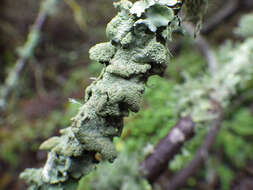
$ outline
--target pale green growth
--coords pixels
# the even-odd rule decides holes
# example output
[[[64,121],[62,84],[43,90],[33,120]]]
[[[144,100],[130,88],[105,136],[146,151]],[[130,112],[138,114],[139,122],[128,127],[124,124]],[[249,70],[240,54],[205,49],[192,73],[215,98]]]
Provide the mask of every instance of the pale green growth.
[[[174,104],[175,112],[184,115],[191,115],[197,126],[204,126],[217,116],[213,114],[214,106],[220,106],[214,102],[216,101],[221,103],[222,108],[225,109],[232,105],[231,98],[238,93],[238,90],[244,88],[249,80],[253,80],[253,68],[252,64],[253,60],[253,38],[250,38],[238,46],[234,47],[231,46],[222,48],[218,56],[219,60],[219,68],[216,74],[211,76],[209,72],[204,73],[201,77],[191,78],[186,75],[186,81],[184,84],[176,86],[174,91],[170,92],[176,96],[178,101],[169,103]],[[119,159],[112,165],[106,163],[99,167],[92,179],[93,182],[90,182],[91,189],[108,190],[125,190],[125,185],[130,189],[140,189],[151,188],[148,186],[142,187],[143,183],[136,183],[135,179],[139,180],[138,176],[135,175],[138,170],[138,165],[135,165],[136,158],[132,159],[121,153]],[[182,153],[176,156],[169,166],[173,170],[177,170],[182,169],[192,156],[192,151],[188,151],[187,147],[183,149]],[[203,138],[206,130],[198,131],[197,136]]]
[[[130,10],[131,14],[135,14],[138,17],[140,17],[147,12],[148,12],[147,9],[151,8],[153,6],[159,6],[172,7],[177,5],[178,1],[179,0],[139,0],[141,1],[137,1]]]
[[[40,27],[33,25],[28,35],[27,39],[25,43],[22,47],[18,48],[18,52],[20,56],[27,58],[31,57],[35,48],[39,42],[40,37],[40,33],[41,31],[39,29]],[[42,15],[42,14],[46,16],[54,14],[57,9],[57,4],[58,0],[45,0],[47,1],[42,1],[39,13],[39,16]],[[40,26],[40,23],[39,24]]]
[[[222,108],[227,109],[229,105],[232,105],[231,98],[233,96],[239,91],[237,90],[244,88],[248,81],[253,79],[253,68],[252,64],[253,58],[253,39],[249,38],[243,43],[235,47],[223,47],[218,57],[219,59],[219,67],[218,72],[211,76],[209,72],[204,73],[201,77],[191,78],[186,75],[186,82],[183,84],[176,87],[174,92],[170,92],[176,96],[178,101],[169,103],[174,104],[175,112],[184,115],[191,115],[198,126],[203,126],[203,122],[205,125],[217,116],[213,114],[214,106],[219,106],[214,102],[216,101],[221,103]],[[99,167],[94,176],[92,176],[92,181],[88,182],[90,186],[87,190],[95,189],[104,190],[129,190],[127,189],[145,190],[151,187],[145,184],[145,181],[138,177],[138,166],[136,162],[137,158],[129,157],[123,153],[121,153],[118,160],[112,165],[106,163]],[[175,170],[182,169],[190,158],[192,158],[192,152],[188,151],[187,147],[183,149],[182,154],[177,155],[174,160],[170,164],[170,169]],[[197,136],[203,138],[206,130],[198,131]]]
[[[140,19],[137,23],[136,21],[135,25],[142,24],[144,24],[148,26],[149,29],[153,32],[155,32],[157,29],[158,28],[162,26],[167,26],[169,22],[171,22],[174,18],[174,13],[172,9],[164,6],[156,4],[147,9],[147,10],[144,15],[145,15],[146,18],[144,19]]]
[[[115,45],[114,47],[110,42],[105,42],[107,43],[101,43],[96,45],[89,50],[90,58],[92,60],[97,61],[103,63],[109,63],[109,62],[114,55],[116,51]]]
[[[234,47],[228,48],[225,52],[221,50],[222,54],[219,55],[219,62],[221,63],[214,76],[212,76],[207,73],[197,79],[189,78],[191,77],[186,76],[186,82],[182,85],[176,87],[176,93],[180,102],[177,106],[179,109],[179,113],[182,113],[182,115],[191,115],[195,122],[205,122],[216,117],[211,113],[215,108],[215,102],[219,102],[225,110],[231,103],[230,101],[231,97],[237,93],[238,89],[243,88],[252,77],[253,75],[253,69],[252,65],[253,57],[253,39],[249,38],[243,43],[238,47]],[[224,60],[224,55],[227,57]]]
[[[48,151],[48,158],[44,167],[39,169],[29,169],[24,171],[21,176],[30,186],[30,190],[39,190],[43,189],[52,190],[62,190],[69,189],[69,185],[77,184],[78,180],[95,168],[96,164],[102,160],[106,160],[113,161],[117,155],[113,142],[113,137],[121,135],[123,124],[123,117],[128,116],[130,111],[135,112],[139,111],[146,83],[149,76],[157,74],[162,75],[169,62],[169,52],[166,46],[167,36],[171,36],[176,24],[170,27],[170,22],[177,19],[172,10],[165,5],[154,6],[157,11],[151,11],[148,8],[143,15],[150,11],[146,16],[151,25],[155,26],[158,30],[154,31],[149,25],[141,24],[136,24],[141,19],[129,11],[133,5],[130,1],[123,0],[115,4],[115,7],[119,9],[119,13],[111,21],[107,26],[106,32],[109,42],[99,44],[90,49],[90,58],[101,63],[106,65],[101,74],[86,90],[85,103],[81,106],[78,114],[72,120],[72,125],[61,131],[61,136],[51,138],[42,144],[40,148],[44,150]],[[163,18],[162,24],[158,22],[157,18]],[[169,14],[168,16],[164,15],[165,12]],[[131,187],[126,186],[125,188],[131,189]],[[164,34],[166,29],[167,35]]]
[[[47,1],[42,1],[42,5],[40,9],[40,12],[44,12],[48,15],[52,15],[56,13],[58,9],[57,6],[58,0],[45,0]]]
[[[113,165],[112,165],[108,163],[104,163],[100,165],[93,175],[92,182],[89,183],[87,189],[110,190],[152,190],[152,188],[145,179],[141,176],[139,170],[138,172],[139,165],[138,161],[137,156],[131,155],[132,156],[127,155],[129,154],[121,153],[117,159],[115,161]]]
[[[219,51],[217,58],[219,65],[217,72],[212,75],[208,72],[202,74],[201,77],[193,78],[186,76],[186,82],[182,85],[177,86],[174,93],[178,98],[179,102],[175,103],[176,112],[185,115],[190,114],[195,122],[198,126],[205,126],[217,116],[212,113],[216,106],[221,106],[226,111],[229,107],[233,105],[232,97],[236,96],[240,90],[247,88],[247,84],[253,79],[253,37],[245,39],[246,40],[240,44],[232,45],[232,43],[226,43]],[[193,153],[187,147],[183,150],[181,155],[177,155],[174,160],[170,164],[170,169],[179,170],[183,168],[187,162],[193,158]],[[198,138],[204,138],[205,132],[206,130],[198,131]],[[245,26],[246,28],[240,28],[244,32],[248,25],[240,25],[241,27]],[[217,102],[221,105],[218,105],[214,102]]]
[[[253,37],[253,13],[249,14],[243,17],[242,18],[239,23],[239,26],[236,28],[235,33],[245,38],[249,37]]]
[[[32,29],[28,35],[27,40],[23,47],[18,48],[18,52],[20,56],[27,58],[32,56],[34,52],[33,52],[39,41],[40,35],[40,31],[39,31],[36,29]]]
[[[144,18],[139,20],[135,22],[135,25],[139,25],[143,24],[147,26],[152,32],[155,32],[158,28],[163,26],[165,27],[170,23],[177,19],[174,14],[174,7],[173,9],[174,5],[177,10],[176,6],[178,2],[177,0],[162,0],[158,1],[152,0],[140,0],[142,1],[137,1],[130,10],[130,12],[138,17],[144,16]]]

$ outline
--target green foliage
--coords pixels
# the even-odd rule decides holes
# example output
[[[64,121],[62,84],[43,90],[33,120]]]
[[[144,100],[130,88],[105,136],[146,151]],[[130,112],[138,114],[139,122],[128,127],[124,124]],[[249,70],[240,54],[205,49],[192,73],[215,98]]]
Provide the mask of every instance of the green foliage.
[[[253,141],[249,139],[253,136],[253,119],[252,115],[247,108],[240,108],[239,110],[233,113],[232,119],[225,122],[224,123],[222,128],[217,139],[217,148],[222,147],[226,156],[234,166],[240,168],[245,167],[248,161],[253,159],[253,154],[252,156],[253,148]]]
[[[231,182],[235,176],[235,174],[232,170],[232,169],[227,166],[225,162],[218,164],[218,176],[220,177],[221,187],[222,190],[229,190],[230,188]]]
[[[183,82],[184,80],[184,74],[186,73],[191,77],[195,77],[200,75],[204,73],[207,66],[205,61],[203,57],[198,54],[197,52],[192,50],[192,46],[189,44],[189,39],[185,37],[184,42],[184,46],[181,51],[180,54],[185,55],[183,56],[178,56],[174,58],[172,64],[167,68],[166,73],[170,78],[170,80],[174,80],[179,83]]]
[[[141,175],[138,169],[138,161],[137,156],[131,154],[121,153],[118,157],[113,164],[107,163],[103,163],[99,165],[96,171],[92,173],[92,176],[90,176],[91,182],[87,183],[87,179],[82,182],[82,183],[79,187],[80,190],[82,189],[89,190],[111,190],[115,189],[120,190],[150,190],[152,189],[150,185],[148,183]]]
[[[83,7],[80,6],[77,1],[73,0],[65,0],[65,2],[72,10],[75,21],[78,25],[81,30],[84,31],[86,30],[87,26],[87,17],[86,12],[87,10]]]

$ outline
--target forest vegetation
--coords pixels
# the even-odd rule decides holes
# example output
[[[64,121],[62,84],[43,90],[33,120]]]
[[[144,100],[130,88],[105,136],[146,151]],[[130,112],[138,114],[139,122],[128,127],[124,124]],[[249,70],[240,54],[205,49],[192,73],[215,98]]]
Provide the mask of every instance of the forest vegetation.
[[[125,0],[119,1],[93,0],[43,0],[39,1],[27,0],[1,0],[0,6],[0,189],[7,190],[72,190],[225,190],[253,190],[253,2],[249,0],[184,0],[157,0],[163,2],[171,2],[170,6],[144,4],[154,0],[140,0],[143,4]]]

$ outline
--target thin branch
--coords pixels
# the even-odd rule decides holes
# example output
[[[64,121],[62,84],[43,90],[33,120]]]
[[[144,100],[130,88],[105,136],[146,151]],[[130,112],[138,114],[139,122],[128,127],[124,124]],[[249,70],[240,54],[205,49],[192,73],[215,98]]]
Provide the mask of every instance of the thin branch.
[[[166,188],[166,190],[174,190],[178,189],[184,185],[187,181],[187,180],[190,176],[194,175],[196,171],[200,168],[208,154],[211,148],[217,134],[220,128],[223,116],[221,109],[219,108],[217,112],[218,116],[212,123],[208,134],[206,137],[204,142],[197,152],[194,159],[182,170],[172,178]]]
[[[145,175],[146,179],[151,183],[152,183],[157,180],[157,179],[163,171],[167,169],[167,165],[170,160],[179,152],[184,143],[192,137],[194,133],[194,126],[195,126],[191,118],[189,117],[184,117],[186,118],[181,118],[179,121],[171,130],[159,143],[156,147],[152,154],[150,154],[141,164],[141,168],[146,172]]]
[[[46,18],[48,14],[48,10],[46,9],[41,8],[39,13],[29,33],[27,38],[27,42],[25,44],[22,48],[25,53],[21,53],[14,67],[8,75],[6,79],[5,83],[1,90],[0,97],[0,111],[4,111],[6,104],[6,100],[10,94],[11,92],[17,84],[21,73],[24,68],[25,64],[30,57],[32,56],[33,52],[37,45],[38,45],[40,32],[45,22]]]
[[[214,30],[216,27],[226,19],[232,15],[236,12],[239,6],[239,0],[230,0],[227,4],[226,2],[226,6],[224,7],[219,11],[210,18],[212,19],[207,20],[206,24],[203,27],[201,31],[202,34],[207,34]]]

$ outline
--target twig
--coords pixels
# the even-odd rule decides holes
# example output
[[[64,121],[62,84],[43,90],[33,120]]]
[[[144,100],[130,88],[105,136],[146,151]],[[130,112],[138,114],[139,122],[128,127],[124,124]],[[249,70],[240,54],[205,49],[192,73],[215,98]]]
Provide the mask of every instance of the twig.
[[[179,152],[183,144],[193,136],[194,132],[194,126],[195,126],[191,118],[189,117],[184,117],[186,118],[181,118],[179,121],[171,130],[159,143],[156,147],[152,154],[151,154],[141,163],[141,167],[146,173],[145,177],[147,178],[150,183],[153,183],[160,175],[163,171],[167,169],[166,165],[167,165],[170,160]]]
[[[204,160],[206,157],[211,148],[217,134],[220,128],[223,116],[221,109],[220,107],[217,111],[218,117],[212,122],[210,130],[207,136],[206,137],[204,142],[197,152],[194,159],[182,170],[172,178],[166,188],[166,190],[174,190],[178,189],[184,185],[189,177],[193,175],[200,167],[203,164]]]
[[[48,10],[44,8],[45,9],[41,8],[39,13],[29,33],[27,39],[27,43],[26,41],[25,45],[20,49],[24,51],[23,53],[21,52],[20,56],[17,61],[14,67],[8,75],[6,79],[5,83],[1,90],[0,95],[0,111],[4,111],[6,104],[6,100],[8,96],[9,96],[11,92],[17,84],[21,73],[24,68],[25,64],[27,61],[32,55],[34,50],[38,44],[40,35],[40,32],[45,22],[46,18],[48,14]]]

